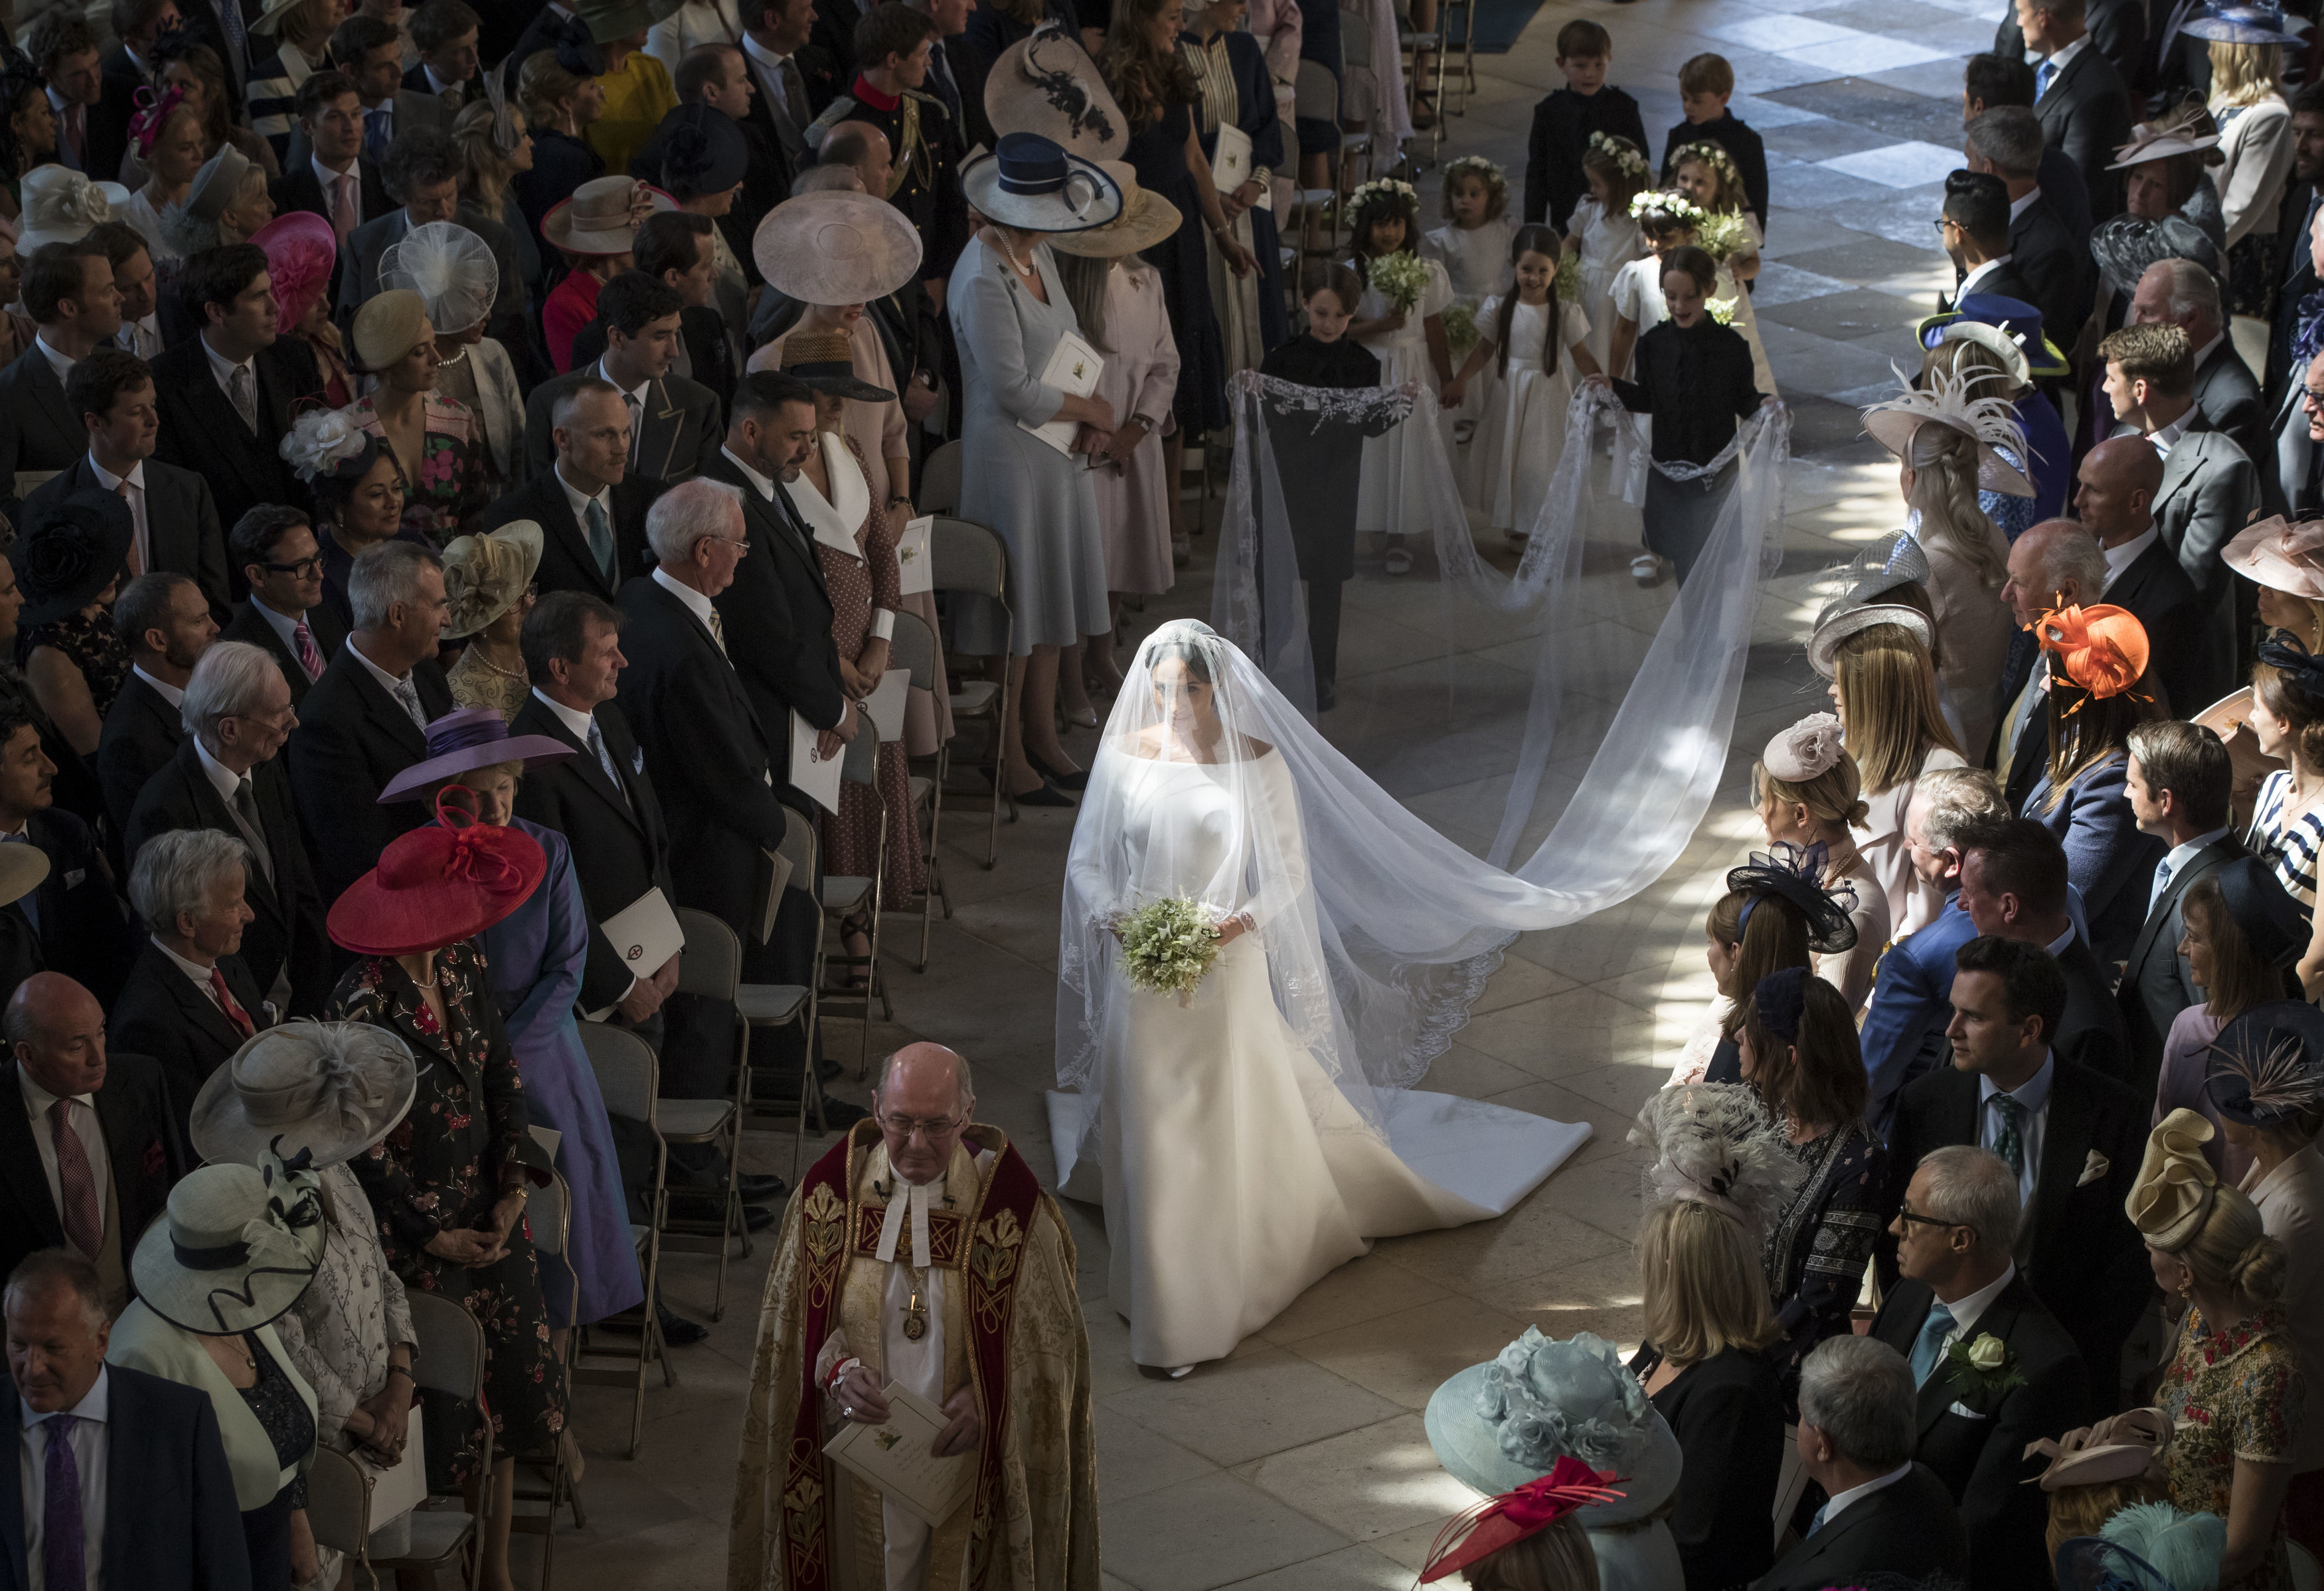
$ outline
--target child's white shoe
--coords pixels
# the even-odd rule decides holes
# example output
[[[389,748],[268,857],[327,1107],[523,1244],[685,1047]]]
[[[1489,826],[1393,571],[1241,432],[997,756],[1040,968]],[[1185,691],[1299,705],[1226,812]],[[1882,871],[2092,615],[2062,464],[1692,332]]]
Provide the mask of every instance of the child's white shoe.
[[[1652,552],[1643,552],[1631,560],[1630,569],[1634,580],[1642,587],[1652,587],[1659,584],[1664,577],[1665,560]]]
[[[1412,566],[1412,560],[1408,552],[1399,541],[1391,544],[1387,550],[1385,558],[1386,571],[1392,576],[1400,576],[1408,572]]]

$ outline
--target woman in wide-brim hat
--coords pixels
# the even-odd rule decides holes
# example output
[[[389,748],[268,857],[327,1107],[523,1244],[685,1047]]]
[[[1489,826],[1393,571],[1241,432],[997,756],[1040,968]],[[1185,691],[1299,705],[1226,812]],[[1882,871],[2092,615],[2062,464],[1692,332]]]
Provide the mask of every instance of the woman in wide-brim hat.
[[[303,1160],[316,1178],[323,1240],[315,1281],[273,1325],[291,1365],[315,1391],[318,1440],[391,1467],[404,1457],[414,1383],[410,1368],[417,1342],[403,1285],[386,1263],[375,1215],[349,1162],[367,1153],[403,1121],[417,1091],[417,1068],[408,1047],[385,1031],[359,1024],[293,1022],[265,1030],[249,1041],[208,1078],[194,1100],[189,1135],[198,1155],[208,1163],[265,1167],[273,1160]],[[370,1552],[376,1558],[398,1558],[409,1552],[409,1517],[373,1520]],[[322,1585],[334,1584],[337,1554],[318,1548]]]
[[[1970,294],[1948,313],[1921,321],[1915,334],[1924,350],[1921,376],[1927,382],[1941,374],[1963,381],[1973,397],[1997,397],[2009,401],[2023,435],[2023,452],[2000,451],[2032,484],[2033,495],[2021,497],[1979,485],[1978,504],[2010,544],[2031,525],[2062,513],[2070,484],[2070,444],[2060,412],[2037,382],[2053,381],[2070,374],[2063,356],[2043,333],[2041,313],[2031,305],[1994,295]]]
[[[22,208],[17,248],[26,257],[48,243],[78,241],[100,222],[115,218],[131,197],[129,190],[116,182],[96,180],[60,164],[46,164],[33,168],[21,179]]]
[[[409,289],[391,289],[374,294],[355,312],[351,345],[358,370],[375,378],[372,390],[345,412],[352,421],[378,439],[383,452],[395,465],[404,500],[403,524],[408,532],[438,548],[471,527],[499,493],[500,480],[480,419],[466,404],[437,391],[437,373],[442,358],[422,296]]]
[[[457,538],[444,550],[444,574],[450,611],[443,634],[446,640],[468,643],[447,677],[456,702],[464,708],[487,708],[512,720],[529,697],[530,688],[520,645],[521,628],[534,602],[533,579],[545,541],[542,527],[529,519]]]
[[[355,383],[348,368],[345,337],[332,317],[331,289],[337,261],[337,239],[328,219],[311,211],[291,210],[277,217],[248,240],[266,254],[270,284],[277,301],[280,326],[304,342],[315,357],[325,382],[321,395],[331,408],[344,408],[355,400]]]
[[[436,222],[412,228],[381,254],[378,268],[380,290],[408,289],[420,294],[439,353],[433,391],[441,398],[466,405],[473,412],[496,477],[505,483],[523,475],[523,394],[509,349],[487,332],[499,290],[499,266],[490,248],[476,233],[456,222]]]
[[[35,698],[72,747],[84,757],[94,757],[106,714],[129,677],[130,662],[125,645],[114,631],[110,610],[123,577],[134,525],[127,502],[117,495],[91,486],[32,511],[6,550],[24,605],[18,616],[17,654]]]
[[[2268,273],[2281,202],[2292,164],[2291,109],[2282,88],[2288,48],[2305,48],[2307,41],[2288,29],[2282,6],[2271,3],[2221,4],[2212,0],[2181,25],[2181,34],[2208,43],[2210,84],[2206,106],[2219,126],[2218,162],[2213,180],[2219,195],[2228,260],[2229,292],[2235,311],[2257,310],[2271,284]]]
[[[283,1591],[312,1581],[318,1567],[312,1533],[306,1526],[304,1472],[311,1463],[318,1432],[316,1392],[294,1366],[274,1324],[310,1288],[324,1248],[323,1225],[312,1174],[269,1157],[263,1164],[206,1165],[188,1174],[171,1192],[165,1215],[147,1228],[128,1264],[137,1295],[113,1327],[106,1359],[205,1392],[211,1402],[242,1522],[253,1591]]]
[[[647,215],[677,208],[670,196],[626,175],[590,180],[549,210],[540,226],[543,241],[562,254],[569,272],[544,301],[541,314],[550,360],[561,374],[571,370],[573,338],[595,318],[596,297],[604,282],[632,266],[636,233]]]
[[[552,1350],[540,1274],[522,1216],[531,1183],[545,1180],[549,1161],[530,1133],[526,1090],[475,938],[515,911],[540,886],[549,861],[540,845],[521,831],[471,823],[462,827],[425,826],[402,834],[330,908],[326,925],[334,942],[357,957],[337,982],[324,1019],[366,1023],[394,1033],[420,1063],[419,1091],[403,1123],[353,1165],[379,1220],[387,1260],[401,1280],[465,1307],[483,1327],[485,1348],[482,1407],[427,1400],[423,1416],[431,1491],[493,1485],[493,1526],[483,1546],[484,1579],[506,1576],[505,1525],[512,1509],[512,1454],[543,1449],[562,1431],[567,1413],[563,1362]],[[480,1411],[487,1411],[496,1431],[493,1473],[483,1475]]]
[[[473,808],[480,831],[530,840],[545,860],[540,883],[518,906],[476,936],[488,967],[483,985],[506,1025],[507,1040],[523,1082],[529,1116],[562,1134],[558,1160],[570,1189],[570,1233],[565,1256],[541,1261],[552,1350],[560,1353],[566,1330],[634,1307],[643,1294],[622,1198],[610,1123],[575,1023],[592,933],[567,843],[560,832],[512,815],[526,771],[573,754],[570,745],[543,735],[511,736],[499,715],[487,708],[462,708],[430,724],[426,759],[392,780],[383,800],[423,800],[436,807],[440,796]],[[661,981],[663,995],[675,989],[675,963],[632,970],[636,977]]]
[[[964,457],[959,513],[996,530],[1010,554],[1007,606],[974,596],[957,598],[954,616],[958,651],[987,658],[994,678],[1001,677],[1004,648],[1024,662],[1010,668],[1000,779],[1003,796],[1037,806],[1067,806],[1088,776],[1067,755],[1057,735],[1055,713],[1059,652],[1111,631],[1100,515],[1086,455],[1099,449],[1120,420],[1110,402],[1046,384],[1039,378],[1061,339],[1081,334],[1047,236],[1104,225],[1122,208],[1120,185],[1100,167],[1034,134],[1006,133],[991,153],[964,169],[963,190],[984,221],[954,266],[947,295],[963,369]],[[1073,430],[1071,456],[1026,429],[1059,421]]]
[[[1122,598],[1167,593],[1175,582],[1169,485],[1164,439],[1176,430],[1172,401],[1180,366],[1159,274],[1140,254],[1180,230],[1184,218],[1176,207],[1137,185],[1135,171],[1126,162],[1103,163],[1125,195],[1121,214],[1107,225],[1052,239],[1061,278],[1087,338],[1103,352],[1106,362],[1096,392],[1116,410],[1118,424],[1093,471],[1103,537],[1111,614],[1118,622]],[[1073,687],[1085,679],[1088,690],[1110,694],[1121,680],[1110,636],[1085,643],[1078,670],[1061,662],[1068,716],[1094,725],[1096,714]]]

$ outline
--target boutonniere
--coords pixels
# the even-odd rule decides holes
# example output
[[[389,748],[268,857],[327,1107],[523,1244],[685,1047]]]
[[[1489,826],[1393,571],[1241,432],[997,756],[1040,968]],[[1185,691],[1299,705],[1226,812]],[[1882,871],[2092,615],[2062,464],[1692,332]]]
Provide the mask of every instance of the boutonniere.
[[[165,1169],[165,1159],[162,1145],[157,1138],[150,1141],[143,1152],[141,1161],[141,1176],[148,1179],[163,1175]]]
[[[2079,1188],[2098,1181],[2108,1175],[2111,1168],[2109,1159],[2098,1150],[2094,1149],[2089,1152],[2084,1167],[2075,1185]]]
[[[1944,1351],[1951,1381],[1966,1394],[1997,1397],[2024,1383],[2017,1360],[2000,1339],[1988,1333],[1977,1336],[1973,1340],[1956,1340]]]

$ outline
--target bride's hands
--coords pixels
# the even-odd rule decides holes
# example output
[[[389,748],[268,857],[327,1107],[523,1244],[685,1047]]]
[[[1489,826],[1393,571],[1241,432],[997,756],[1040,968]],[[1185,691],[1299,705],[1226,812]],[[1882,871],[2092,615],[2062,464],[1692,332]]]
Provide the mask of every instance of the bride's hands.
[[[1226,945],[1250,930],[1251,925],[1246,914],[1236,914],[1221,923],[1216,932],[1222,949]]]

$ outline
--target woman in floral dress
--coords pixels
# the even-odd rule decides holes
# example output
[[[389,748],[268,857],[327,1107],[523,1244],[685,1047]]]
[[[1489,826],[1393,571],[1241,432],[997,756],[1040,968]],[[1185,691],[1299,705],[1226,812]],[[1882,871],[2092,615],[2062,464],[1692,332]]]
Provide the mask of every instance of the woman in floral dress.
[[[567,1391],[563,1365],[553,1354],[537,1259],[523,1216],[530,1180],[547,1181],[547,1157],[530,1135],[521,1071],[473,939],[518,909],[546,876],[548,859],[537,842],[515,828],[449,826],[466,816],[455,813],[445,825],[403,834],[383,852],[381,865],[349,887],[329,911],[332,940],[361,957],[343,975],[325,1011],[327,1020],[364,1022],[396,1033],[420,1061],[418,1092],[403,1122],[350,1162],[380,1221],[382,1248],[403,1285],[463,1305],[482,1325],[485,1344],[483,1409],[494,1432],[494,1527],[484,1544],[484,1584],[506,1586],[507,1524],[512,1506],[513,1455],[546,1448],[564,1428]],[[432,1488],[454,1485],[479,1495],[483,1429],[473,1409],[431,1394],[422,1405]]]
[[[2285,1503],[2308,1392],[2280,1303],[2287,1270],[2286,1254],[2245,1193],[2220,1182],[2201,1150],[2218,1129],[2198,1113],[2181,1107],[2153,1129],[2126,1208],[2149,1248],[2153,1272],[2166,1295],[2188,1300],[2176,1351],[2155,1400],[2177,1428],[2168,1456],[2170,1501],[2182,1511],[2215,1512],[2227,1522],[2227,1545],[2219,1565],[2218,1591],[2286,1591],[2292,1585],[2283,1534]],[[2221,1034],[2220,1051],[2235,1050],[2240,1029],[2288,1008],[2280,1004],[2255,1008]]]
[[[379,438],[383,451],[394,461],[405,500],[403,526],[438,548],[463,532],[499,494],[499,483],[484,427],[469,406],[434,392],[438,350],[420,295],[407,290],[390,290],[365,302],[355,319],[354,352],[361,369],[377,379],[372,392],[345,412],[356,425]]]

